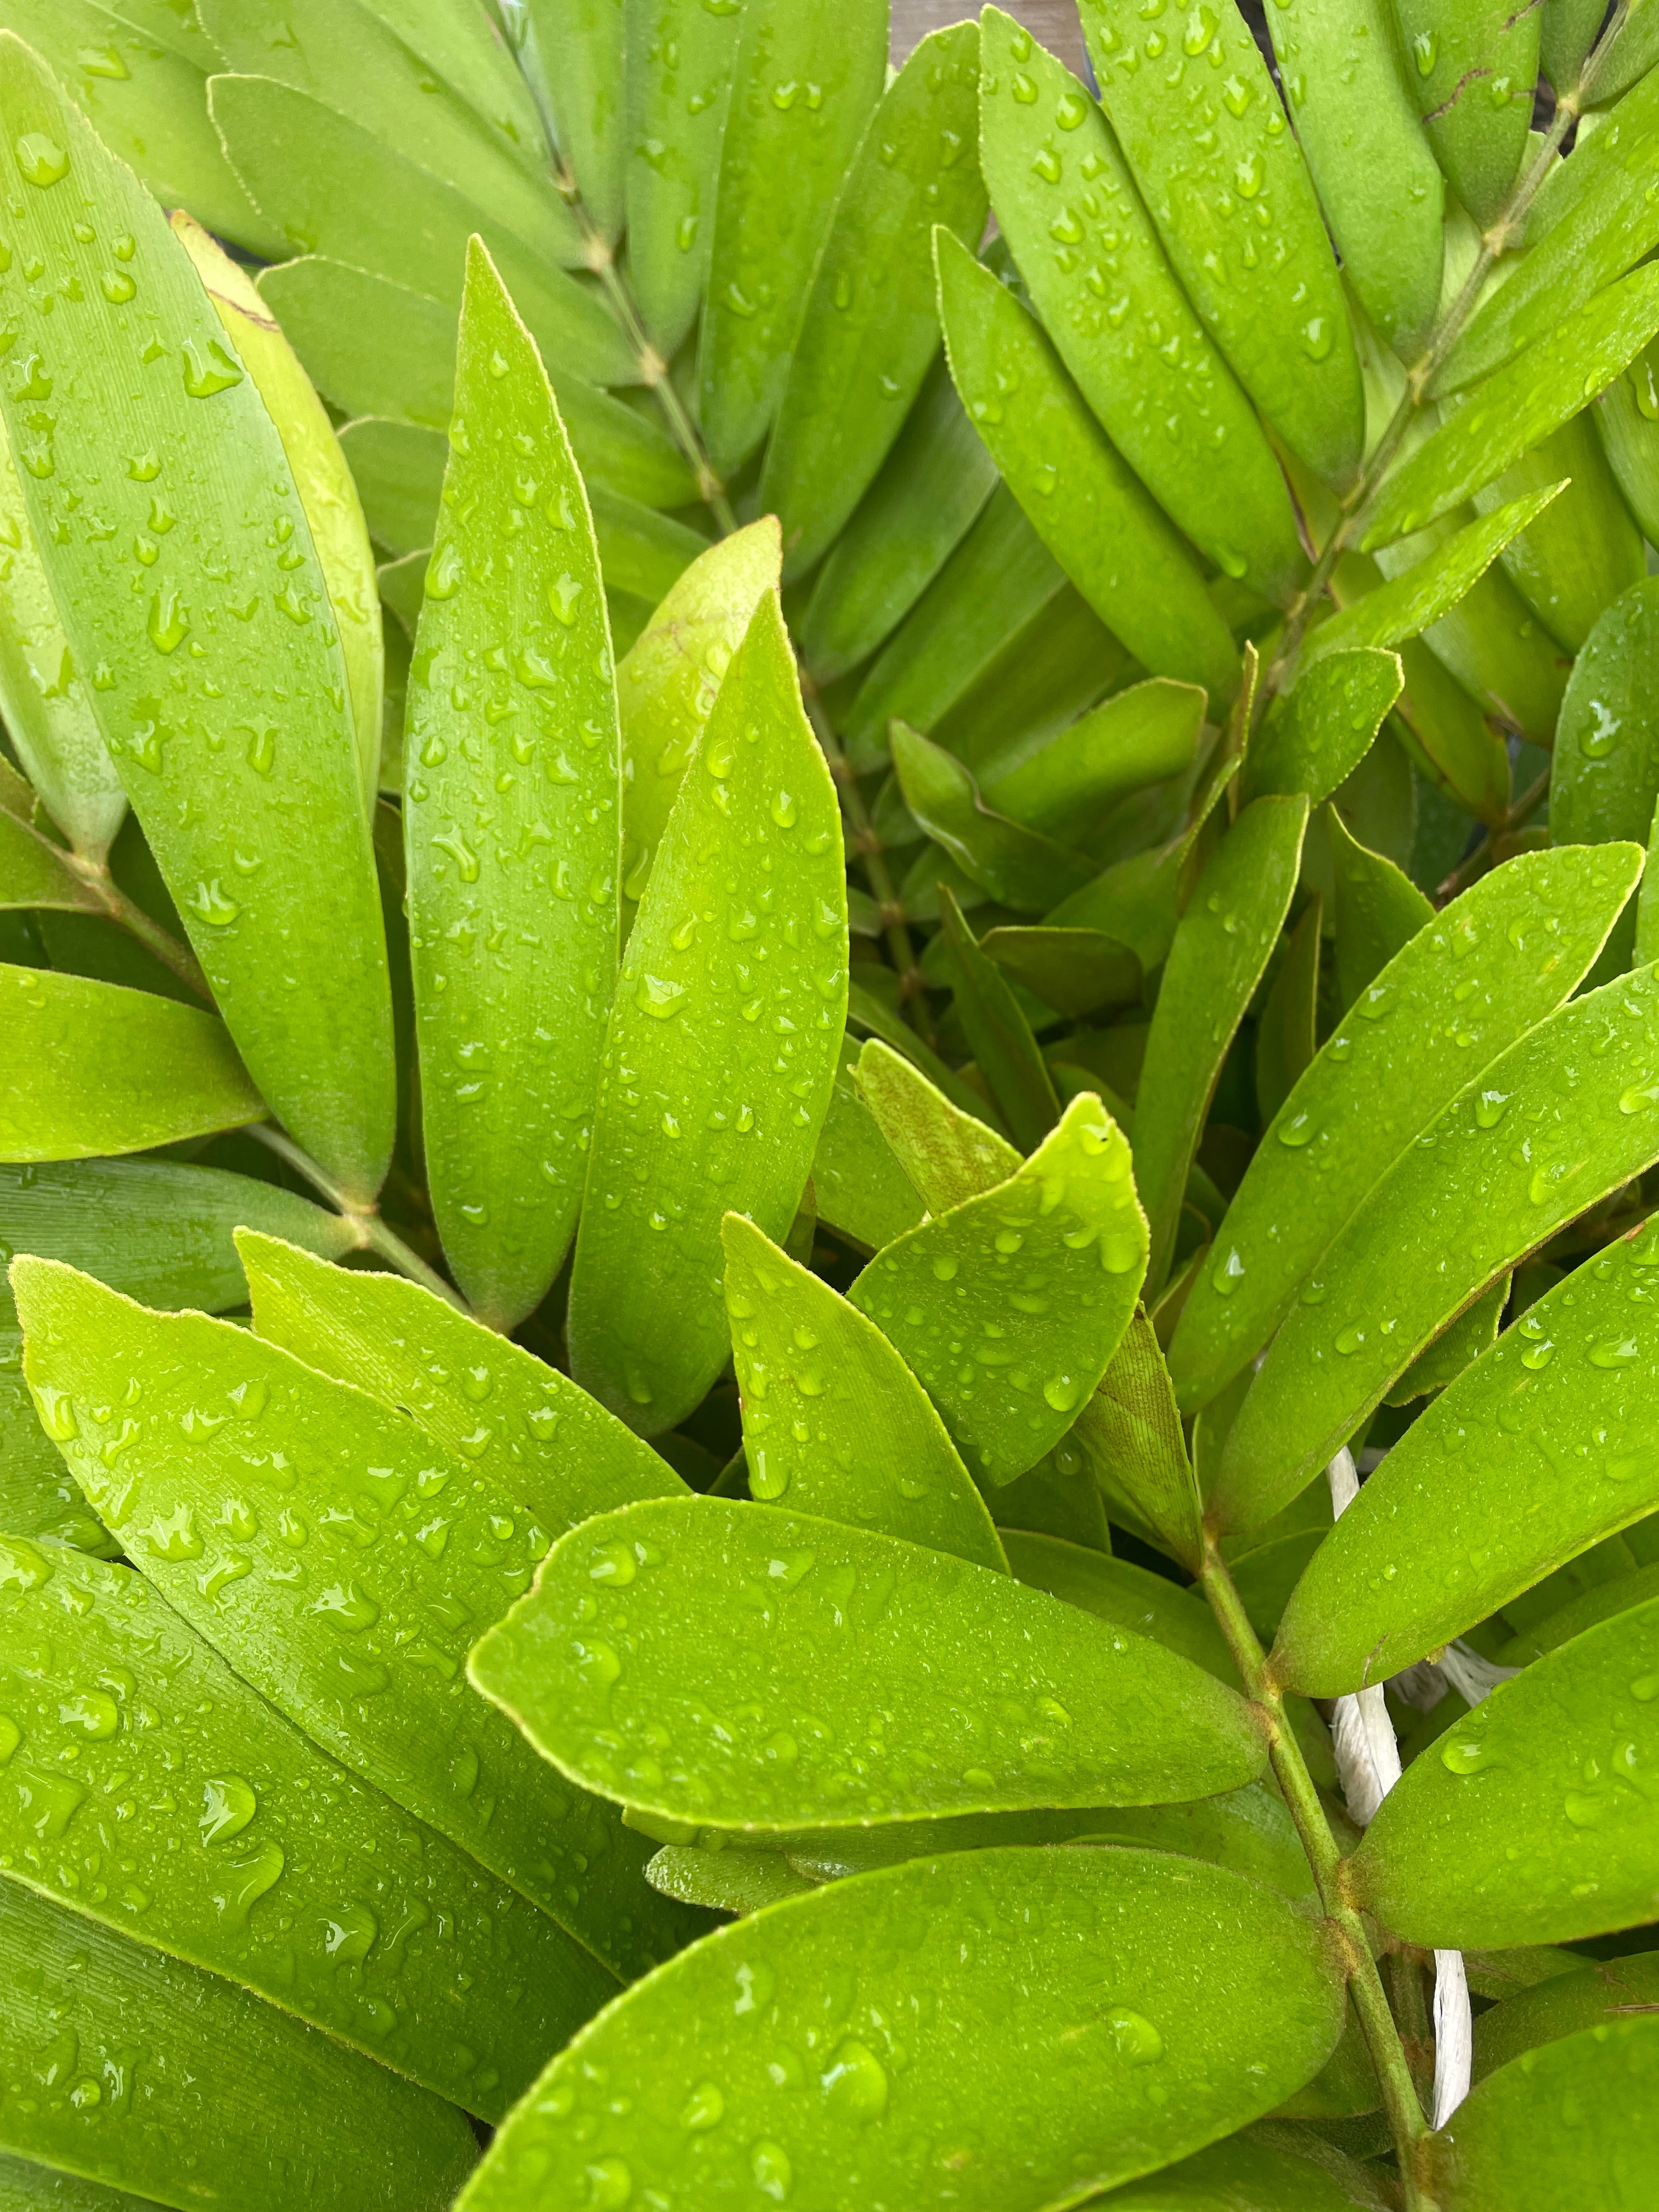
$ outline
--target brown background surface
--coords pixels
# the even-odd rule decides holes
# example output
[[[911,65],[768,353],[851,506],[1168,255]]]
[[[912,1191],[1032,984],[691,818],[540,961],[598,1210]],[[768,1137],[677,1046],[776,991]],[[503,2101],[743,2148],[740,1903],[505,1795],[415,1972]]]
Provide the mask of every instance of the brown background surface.
[[[1079,74],[1083,74],[1083,42],[1074,0],[1000,0],[1005,9],[1029,27],[1035,36]],[[977,13],[973,0],[890,0],[891,52],[895,63],[902,61],[926,32]]]

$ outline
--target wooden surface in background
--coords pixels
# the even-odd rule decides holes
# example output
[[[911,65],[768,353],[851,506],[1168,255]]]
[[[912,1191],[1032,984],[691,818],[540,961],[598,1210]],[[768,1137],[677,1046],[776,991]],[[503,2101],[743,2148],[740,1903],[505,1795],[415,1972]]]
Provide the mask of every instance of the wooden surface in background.
[[[1006,9],[1025,25],[1039,40],[1077,73],[1086,76],[1082,35],[1074,0],[1000,0]],[[896,64],[902,61],[920,39],[932,29],[962,20],[975,12],[970,0],[890,0],[891,55]]]

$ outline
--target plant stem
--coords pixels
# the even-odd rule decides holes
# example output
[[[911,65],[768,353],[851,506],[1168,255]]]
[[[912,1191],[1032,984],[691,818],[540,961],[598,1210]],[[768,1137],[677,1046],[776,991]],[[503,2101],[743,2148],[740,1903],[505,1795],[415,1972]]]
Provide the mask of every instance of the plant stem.
[[[213,1003],[210,986],[190,948],[151,919],[114,881],[106,860],[95,862],[71,851],[61,851],[58,855],[97,897],[108,916],[141,943],[180,981],[210,1005]]]
[[[1272,1766],[1309,1862],[1328,1921],[1337,1935],[1347,1962],[1350,1993],[1373,2063],[1396,2148],[1407,2212],[1437,2212],[1437,2203],[1423,2178],[1421,2152],[1430,2131],[1401,2037],[1361,1917],[1344,1892],[1340,1851],[1284,1710],[1282,1696],[1267,1668],[1266,1657],[1213,1537],[1206,1535],[1201,1585],[1242,1675],[1248,1695],[1266,1723]]]
[[[373,1250],[390,1262],[399,1273],[471,1317],[471,1310],[457,1290],[429,1266],[381,1218],[375,1206],[362,1206],[351,1200],[326,1171],[283,1132],[268,1124],[250,1125],[246,1131],[308,1181],[356,1231],[359,1249]]]
[[[710,507],[723,535],[736,530],[737,520],[699,433],[673,383],[667,367],[648,337],[633,296],[617,268],[610,245],[592,227],[574,185],[562,181],[560,187],[574,206],[586,237],[589,262],[634,349],[646,386],[651,390],[675,438],[696,476],[699,495]]]

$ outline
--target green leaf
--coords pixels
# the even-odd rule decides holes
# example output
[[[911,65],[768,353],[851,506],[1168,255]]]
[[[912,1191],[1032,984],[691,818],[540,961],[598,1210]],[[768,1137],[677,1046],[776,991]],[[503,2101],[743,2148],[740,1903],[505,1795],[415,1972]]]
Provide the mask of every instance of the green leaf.
[[[447,0],[358,0],[358,4],[391,29],[441,81],[459,94],[478,119],[505,143],[533,173],[544,169],[548,150],[532,95],[498,31],[491,9],[456,9]]]
[[[1303,650],[1300,673],[1332,653],[1359,647],[1395,647],[1440,623],[1478,582],[1508,542],[1547,507],[1561,488],[1559,484],[1527,494],[1463,528],[1379,588],[1353,600],[1312,634]],[[1455,499],[1441,501],[1431,514],[1413,515],[1366,539],[1368,545],[1423,531],[1440,514],[1468,495],[1461,491]],[[1462,419],[1462,410],[1447,427],[1454,429]],[[1378,497],[1389,498],[1390,478]]]
[[[1340,1988],[1316,1934],[1285,1900],[1235,1875],[1136,1850],[1081,1850],[1046,1852],[994,1850],[927,1860],[795,1899],[723,1930],[635,1990],[564,2053],[497,2142],[461,2202],[465,2212],[517,2212],[552,2189],[574,2198],[585,2174],[669,2191],[691,2212],[757,2191],[815,2208],[850,2202],[993,2212],[1036,2212],[1158,2166],[1261,2113],[1315,2069],[1335,2042],[1341,2021]],[[624,2119],[607,2113],[602,2082],[647,2083]],[[718,2098],[723,2120],[688,2161],[685,2133]],[[918,1989],[935,1993],[923,2016],[909,2002]],[[817,2076],[818,2089],[805,2100],[794,2085]]]
[[[103,861],[126,813],[127,799],[75,665],[30,521],[6,432],[0,425],[0,529],[9,556],[0,579],[0,709],[15,755],[52,818],[78,854],[94,865]],[[8,830],[8,882],[15,868],[24,868],[45,888],[39,860]],[[28,820],[28,809],[18,807],[20,820]],[[96,903],[82,895],[76,904]]]
[[[93,1515],[53,1444],[43,1431],[22,1375],[22,1341],[9,1296],[6,1303],[13,1325],[0,1324],[0,1526],[21,1538],[44,1539],[103,1556],[113,1556],[119,1549]]]
[[[607,1034],[568,1304],[572,1373],[604,1404],[645,1434],[671,1427],[699,1403],[727,1357],[728,1335],[719,1296],[721,1216],[740,1210],[774,1237],[786,1233],[806,1179],[834,1078],[848,990],[845,884],[838,809],[829,772],[801,708],[793,657],[774,594],[765,594],[732,662],[664,834],[629,945]]]
[[[316,385],[347,415],[383,417],[447,432],[451,419],[457,331],[456,306],[374,274],[309,254],[262,271],[257,284]],[[563,359],[555,356],[550,371],[562,418],[586,480],[648,505],[673,507],[696,497],[695,480],[683,455],[651,419],[570,373]]]
[[[434,534],[448,451],[447,441],[437,433],[398,421],[368,417],[344,423],[338,436],[374,541],[398,557],[428,549]]]
[[[1000,903],[1030,912],[1042,912],[1060,896],[1092,880],[1097,871],[1085,858],[994,810],[983,801],[972,775],[953,756],[900,720],[890,725],[893,760],[908,809],[923,829],[969,876]]]
[[[824,560],[799,628],[802,654],[818,682],[827,683],[857,666],[890,635],[939,570],[979,515],[998,480],[995,467],[963,410],[945,362],[936,362],[877,477]]]
[[[811,1181],[821,1220],[860,1249],[872,1254],[918,1224],[924,1211],[923,1201],[861,1092],[857,1073],[861,1063],[858,1047],[844,1036],[835,1085],[813,1161]],[[898,1058],[873,1041],[863,1048]]]
[[[669,1465],[562,1373],[426,1290],[401,1278],[334,1268],[272,1236],[245,1231],[236,1238],[258,1333],[319,1372],[345,1382],[409,1419],[448,1452],[458,1455],[530,1511],[544,1528],[562,1532],[599,1513],[642,1498],[678,1494],[684,1486]]]
[[[153,994],[68,975],[0,964],[0,1159],[20,1162],[71,1159],[139,1151],[263,1120],[267,1113],[220,1021],[205,1011]],[[96,1082],[84,1080],[88,1069],[98,1070]]]
[[[93,1921],[241,1985],[480,2116],[499,2121],[558,2044],[616,1993],[599,1962],[514,1891],[483,1877],[476,1863],[429,1829],[410,1834],[408,1816],[328,1759],[226,1668],[133,1570],[15,1540],[0,1541],[7,1603],[0,1631],[0,1699],[22,1755],[9,1757],[0,1795],[0,1831],[9,1876]],[[100,1800],[121,1803],[121,1881],[103,1880],[108,1836],[95,1811]],[[146,1721],[183,1697],[193,1717],[185,1747]],[[290,1930],[332,1927],[335,1941],[293,1943]]]
[[[392,1033],[379,898],[346,702],[346,672],[323,576],[280,439],[178,240],[132,175],[111,160],[23,46],[0,40],[0,125],[11,142],[43,131],[66,163],[57,184],[30,190],[11,228],[15,264],[0,281],[0,307],[19,316],[31,367],[0,395],[24,467],[24,495],[76,665],[93,671],[94,709],[249,1073],[299,1140],[356,1197],[372,1196],[383,1176],[392,1135]],[[21,270],[35,252],[75,278],[75,295],[51,323],[27,290]],[[112,569],[109,539],[155,554],[135,598]],[[142,349],[152,355],[143,379],[110,380]],[[131,269],[101,242],[112,235],[134,238]]]
[[[1086,0],[1081,13],[1105,112],[1182,284],[1243,386],[1284,444],[1325,482],[1345,485],[1358,471],[1365,416],[1358,362],[1338,270],[1309,173],[1253,33],[1231,0],[1219,0],[1185,24],[1180,54],[1156,70],[1141,68],[1143,33],[1124,0]],[[1272,210],[1273,251],[1256,246],[1258,195],[1266,192]]]
[[[1403,362],[1414,360],[1440,308],[1444,183],[1424,137],[1391,0],[1359,0],[1338,13],[1316,8],[1281,8],[1267,20],[1280,77],[1323,215],[1340,250],[1344,268],[1369,317]]]
[[[1166,513],[1230,577],[1245,577],[1270,599],[1291,595],[1303,564],[1284,479],[1248,399],[1182,289],[1107,122],[1077,79],[1011,17],[993,8],[982,16],[981,159],[999,222],[1050,337],[1109,436]],[[1098,295],[1086,278],[1103,258],[1115,275]],[[1125,321],[1142,342],[1124,343]],[[1056,255],[1054,225],[1061,244],[1077,250]]]
[[[1550,815],[1553,837],[1563,844],[1626,839],[1645,845],[1659,796],[1659,751],[1646,710],[1659,666],[1659,586],[1644,580],[1623,593],[1602,615],[1575,663],[1562,708],[1551,788]],[[1629,964],[1637,917],[1628,910],[1615,927],[1604,960],[1613,973]]]
[[[1112,2212],[1389,2212],[1373,2168],[1361,2164],[1309,2131],[1269,2121],[1243,2134],[1232,2136],[1140,2182],[1112,2192]]]
[[[727,537],[696,557],[658,605],[651,620],[617,668],[617,690],[622,735],[624,934],[631,922],[687,767],[693,758],[730,659],[740,646],[763,593],[778,587],[781,556],[777,521],[768,517]]]
[[[982,950],[1018,984],[1060,1013],[1078,1017],[1100,1009],[1135,1005],[1143,998],[1144,979],[1140,962],[1128,947],[1097,931],[999,926],[982,939]]]
[[[1650,1920],[1659,1887],[1659,1844],[1645,1774],[1659,1735],[1659,1600],[1593,1627],[1501,1685],[1417,1759],[1388,1795],[1346,1868],[1351,1894],[1393,1932],[1415,1943],[1455,1948],[1574,1941]]]
[[[1044,1061],[1011,987],[969,930],[949,885],[942,882],[937,885],[942,925],[941,937],[955,997],[955,1010],[991,1096],[1019,1146],[1027,1152],[1033,1152],[1060,1120],[1060,1103]]]
[[[1659,2020],[1638,2017],[1597,2026],[1526,2054],[1480,2083],[1430,2143],[1433,2183],[1451,2212],[1618,2212],[1638,2203],[1658,2151]]]
[[[1422,114],[1429,143],[1457,198],[1480,225],[1492,222],[1515,185],[1528,149],[1534,87],[1538,76],[1540,9],[1515,13],[1502,0],[1395,0],[1397,19],[1412,64],[1406,72]]]
[[[588,494],[607,592],[626,593],[646,603],[641,612],[647,616],[693,561],[708,550],[708,538],[685,525],[596,483],[591,486]]]
[[[1384,1404],[1402,1407],[1422,1396],[1440,1391],[1454,1382],[1474,1360],[1496,1343],[1514,1277],[1506,1273],[1438,1334],[1386,1395]]]
[[[1659,1403],[1648,1376],[1655,1331],[1642,1297],[1659,1255],[1659,1230],[1615,1242],[1540,1298],[1421,1415],[1364,1486],[1315,1559],[1281,1626],[1278,1665],[1292,1686],[1332,1695],[1397,1673],[1484,1619],[1591,1545],[1659,1509]]]
[[[326,161],[340,120],[415,168],[418,193],[438,186],[482,210],[475,228],[513,236],[526,256],[574,267],[583,259],[578,228],[550,178],[431,72],[390,24],[353,0],[198,0],[200,20],[228,70],[248,81],[270,80],[301,93],[328,111],[331,136],[307,149],[313,169]],[[287,227],[297,175],[268,212]],[[272,119],[280,130],[281,103],[272,102]]]
[[[1582,647],[1604,608],[1646,575],[1641,532],[1627,510],[1587,413],[1575,417],[1474,497],[1476,509],[1487,512],[1519,494],[1571,478],[1544,514],[1504,546],[1500,559],[1522,597],[1554,642],[1571,656]]]
[[[1481,2014],[1476,2027],[1473,2075],[1477,2081],[1528,2051],[1602,2023],[1615,2024],[1621,2016],[1659,2011],[1659,1959],[1650,1953],[1638,1953],[1621,1959],[1583,1963],[1512,1996]]]
[[[1566,999],[1585,976],[1634,882],[1633,856],[1569,851],[1522,855],[1481,878],[1401,949],[1320,1051],[1252,1160],[1229,1211],[1213,1264],[1194,1284],[1170,1342],[1170,1363],[1184,1411],[1206,1404],[1261,1348],[1289,1310],[1301,1282],[1370,1188],[1465,1084]],[[1449,1055],[1443,1044],[1447,1030],[1470,1041]]]
[[[1587,300],[1637,264],[1659,240],[1659,82],[1649,78],[1621,102],[1611,125],[1584,136],[1571,160],[1559,163],[1532,204],[1525,227],[1525,252],[1510,264],[1504,280],[1480,305],[1435,373],[1430,389],[1435,398],[1458,392],[1492,372],[1521,349],[1554,329],[1575,302]],[[1548,22],[1560,12],[1558,3],[1543,11]]]
[[[1343,1015],[1354,1007],[1384,968],[1435,918],[1432,902],[1393,861],[1362,845],[1350,834],[1337,807],[1331,806],[1322,817],[1331,857],[1334,912],[1337,999]]]
[[[1407,734],[1402,741],[1420,778],[1463,813],[1497,828],[1503,823],[1510,799],[1510,764],[1506,741],[1426,643],[1410,641],[1400,651],[1407,685],[1400,703],[1400,728]],[[1445,862],[1461,857],[1462,842],[1443,855]]]
[[[625,64],[624,181],[629,273],[644,324],[663,361],[672,360],[695,321],[704,286],[714,226],[714,189],[726,115],[725,89],[730,82],[740,23],[738,9],[708,9],[701,0],[623,0]]]
[[[882,1251],[854,1285],[848,1297],[888,1334],[933,1399],[975,1475],[993,1483],[1005,1483],[1033,1464],[1064,1435],[1099,1381],[1130,1322],[1144,1271],[1146,1230],[1132,1179],[1128,1146],[1097,1099],[1086,1093],[1072,1103],[1056,1128],[1006,1182],[932,1218]]]
[[[598,383],[635,381],[639,371],[624,337],[599,298],[565,271],[586,258],[577,227],[558,201],[550,202],[538,240],[526,242],[511,225],[495,219],[478,201],[322,100],[264,75],[227,75],[210,80],[209,106],[236,173],[263,213],[278,226],[291,252],[344,263],[446,302],[460,301],[468,236],[482,235],[538,344],[569,375]]]
[[[61,848],[9,812],[0,812],[0,908],[9,909],[50,909],[103,915],[106,909],[91,884],[70,863]]]
[[[664,1893],[696,1906],[744,1916],[788,1897],[809,1892],[817,1885],[795,1873],[781,1854],[774,1850],[714,1850],[668,1846],[659,1851],[647,1867],[647,1880]]]
[[[339,1259],[360,1246],[357,1226],[276,1185],[217,1170],[171,1161],[89,1159],[70,1164],[0,1169],[0,1242],[10,1250],[58,1260],[95,1275],[112,1287],[152,1304],[222,1311],[246,1303],[246,1289],[231,1232],[247,1224],[328,1259]],[[0,1285],[0,1327],[15,1316],[9,1292]]]
[[[563,167],[578,186],[584,207],[602,239],[613,244],[623,222],[625,152],[624,0],[527,0],[522,28],[510,25],[521,41],[521,63],[532,84],[545,90],[544,106]]]
[[[1064,574],[1031,527],[1006,486],[999,483],[973,523],[869,669],[846,715],[848,759],[861,775],[887,759],[889,723],[900,719],[926,733],[995,665],[999,654],[1021,629],[1052,602],[1064,586]]]
[[[1482,489],[1577,414],[1625,368],[1659,329],[1659,273],[1646,266],[1618,281],[1568,316],[1550,334],[1528,346],[1474,390],[1457,410],[1387,477],[1368,509],[1361,549],[1368,550],[1417,530]]]
[[[146,2204],[140,2199],[54,2170],[0,2153],[0,2212],[146,2212]]]
[[[1239,1698],[1157,1644],[1117,1632],[995,1571],[884,1535],[760,1505],[695,1498],[633,1506],[562,1539],[542,1565],[535,1592],[474,1650],[471,1679],[565,1774],[653,1818],[759,1830],[783,1830],[1048,1806],[1165,1802],[1241,1786],[1261,1771],[1266,1751]],[[880,1716],[878,1729],[843,1711],[835,1684],[857,1681],[860,1711]],[[995,1707],[962,1699],[963,1684],[993,1678],[1000,1686]]]
[[[136,1945],[8,1881],[0,1884],[0,1957],[9,1997],[0,2017],[0,2066],[8,2080],[29,2080],[31,2094],[8,2096],[0,2125],[0,2149],[187,2212],[214,2197],[254,2212],[441,2212],[476,2160],[477,2145],[462,2114],[437,2098],[210,1973]],[[43,2200],[80,2212],[75,2195]],[[100,2196],[96,2212],[123,2212]]]
[[[1020,1171],[1023,1158],[1002,1136],[945,1096],[918,1069],[877,1038],[866,1042],[857,1063],[858,1091],[928,1212],[937,1216],[994,1188]]]
[[[1239,1679],[1224,1638],[1206,1605],[1196,1593],[1149,1569],[1041,1535],[1009,1531],[1003,1539],[1009,1563],[1019,1580],[1139,1636],[1152,1638],[1233,1688]]]
[[[847,1019],[883,1041],[896,1053],[912,1063],[955,1107],[975,1118],[994,1111],[983,1094],[972,1087],[921,1039],[902,1017],[877,992],[849,981]]]
[[[170,218],[240,358],[252,377],[283,443],[320,565],[345,666],[350,717],[361,769],[365,808],[372,811],[378,789],[384,676],[382,628],[374,556],[354,483],[324,406],[252,282],[191,216],[179,210]]]
[[[1659,411],[1659,386],[1655,386],[1656,361],[1652,347],[1638,356],[1621,378],[1616,378],[1594,404],[1594,425],[1626,504],[1646,536],[1650,527],[1659,528],[1659,433],[1656,432],[1651,414]]]
[[[874,1529],[1005,1572],[1007,1565],[984,1503],[922,1389],[881,1331],[825,1283],[788,1258],[741,1216],[728,1213],[723,1224],[726,1301],[743,1413],[750,1493],[768,1504],[787,1495],[789,1510]]]
[[[459,1663],[469,1644],[526,1589],[548,1539],[512,1493],[435,1444],[406,1420],[230,1323],[191,1315],[155,1315],[52,1261],[15,1262],[12,1280],[26,1334],[25,1372],[46,1425],[91,1503],[160,1595],[262,1696],[343,1765],[430,1825],[544,1911],[624,1978],[674,1946],[685,1923],[652,1908],[636,1879],[645,1855],[605,1807],[573,1794],[469,1692]],[[145,1375],[138,1399],[122,1401],[125,1376]]]
[[[1317,1047],[1317,1022],[1323,912],[1323,895],[1316,891],[1288,938],[1283,958],[1261,1006],[1257,1025],[1255,1054],[1255,1085],[1259,1112],[1263,1122],[1270,1122],[1312,1060]]]
[[[1241,781],[1241,805],[1261,796],[1306,793],[1311,808],[1330,797],[1364,757],[1403,685],[1400,657],[1389,650],[1364,647],[1334,653],[1312,663],[1303,682],[1280,701],[1248,749]]]
[[[282,234],[257,210],[230,167],[206,109],[204,72],[217,64],[204,40],[178,37],[186,27],[174,10],[145,11],[142,0],[118,8],[101,0],[5,0],[4,25],[40,53],[106,148],[133,168],[162,206],[188,206],[211,230],[262,256],[283,251]]]
[[[761,479],[761,507],[776,513],[782,526],[786,574],[793,579],[809,571],[835,538],[880,468],[937,352],[940,329],[935,308],[933,240],[937,225],[966,252],[976,245],[986,224],[987,194],[975,153],[978,118],[979,33],[971,21],[931,32],[918,42],[883,97],[854,156],[807,290]]]
[[[1186,774],[1194,765],[1204,724],[1206,697],[1198,686],[1159,677],[1128,685],[1061,730],[1017,741],[985,757],[980,781],[998,807],[1026,826],[1052,836],[1066,831],[1078,838],[1097,828],[1107,806],[1125,795]]]
[[[457,1281],[485,1322],[506,1331],[540,1303],[575,1232],[605,1026],[617,972],[621,790],[617,694],[597,553],[583,489],[539,357],[481,244],[472,245],[460,329],[455,404],[465,434],[452,448],[410,681],[404,824],[410,945],[421,1067],[423,1152],[434,1219]]]
[[[1598,1580],[1540,1619],[1532,1620],[1501,1649],[1499,1664],[1524,1666],[1544,1653],[1553,1650],[1601,1622],[1626,1613],[1659,1594],[1659,1562],[1654,1562],[1610,1580]],[[1543,1593],[1536,1590],[1528,1595],[1535,1602]],[[1579,1560],[1574,1567],[1587,1566],[1587,1560]],[[1626,1542],[1619,1547],[1628,1553],[1631,1547]]]
[[[1162,1286],[1170,1263],[1183,1190],[1227,1049],[1266,965],[1295,890],[1309,805],[1305,796],[1260,799],[1241,814],[1204,868],[1175,933],[1155,1009],[1137,1098],[1136,1176],[1152,1228],[1146,1284],[1153,1294]]]
[[[1498,562],[1486,568],[1450,608],[1424,627],[1424,643],[1468,696],[1507,729],[1515,729],[1535,742],[1551,743],[1568,667],[1567,659]],[[1392,581],[1427,560],[1474,519],[1473,507],[1465,506],[1441,517],[1420,532],[1380,550],[1374,563],[1364,555],[1346,555],[1339,564],[1338,595],[1347,604],[1364,571],[1373,568]],[[1410,697],[1421,685],[1420,672],[1408,642],[1401,650]]]
[[[1146,666],[1227,694],[1236,684],[1237,652],[1182,538],[1107,437],[1036,322],[1011,290],[961,242],[944,231],[935,236],[939,310],[952,374],[971,420],[1032,526],[1103,622]]]
[[[1124,1498],[1158,1543],[1166,1547],[1194,1572],[1203,1562],[1202,1510],[1168,1370],[1152,1322],[1138,1308],[1097,1389],[1079,1415],[1073,1438],[1084,1450],[1109,1501]]]
[[[1223,1526],[1256,1525],[1302,1490],[1439,1331],[1521,1257],[1659,1158],[1653,1074],[1656,972],[1644,969],[1562,1007],[1493,1060],[1453,1099],[1365,1197],[1321,1260],[1273,1345],[1229,1436],[1212,1498]]]
[[[886,63],[886,0],[843,0],[834,10],[783,0],[757,0],[744,9],[731,70],[713,217],[713,233],[697,356],[702,431],[714,466],[722,474],[737,468],[757,448],[776,412],[833,206],[882,94]]]

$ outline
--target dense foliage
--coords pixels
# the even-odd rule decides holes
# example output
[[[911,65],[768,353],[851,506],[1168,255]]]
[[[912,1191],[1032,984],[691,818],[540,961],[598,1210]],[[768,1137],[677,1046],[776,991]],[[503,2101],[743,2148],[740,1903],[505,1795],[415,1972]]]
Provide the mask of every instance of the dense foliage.
[[[1089,86],[1000,9],[933,31],[892,71],[885,0],[0,0],[0,2212],[744,2207],[958,2212],[1639,2212],[1659,2162],[1659,905],[1642,881],[1659,774],[1659,0],[1272,0],[1261,44],[1230,0],[1081,0]]]

